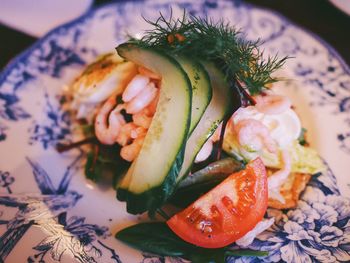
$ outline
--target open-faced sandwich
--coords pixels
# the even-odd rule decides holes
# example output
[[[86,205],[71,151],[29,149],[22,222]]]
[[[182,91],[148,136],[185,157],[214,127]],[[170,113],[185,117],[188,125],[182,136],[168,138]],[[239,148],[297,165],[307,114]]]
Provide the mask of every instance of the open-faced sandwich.
[[[300,120],[288,98],[274,92],[272,83],[277,81],[271,74],[283,65],[286,58],[269,57],[264,59],[257,42],[244,40],[241,34],[225,23],[214,23],[208,20],[194,17],[168,21],[162,15],[153,25],[155,29],[147,31],[141,39],[132,39],[118,46],[115,52],[101,56],[76,79],[71,88],[71,107],[75,111],[77,119],[83,119],[86,142],[92,143],[91,150],[88,154],[85,171],[87,177],[97,182],[112,184],[116,190],[117,199],[126,203],[128,212],[132,214],[149,213],[152,217],[157,213],[167,217],[162,208],[170,204],[175,208],[166,210],[173,215],[164,223],[144,223],[124,229],[115,236],[119,239],[145,251],[170,256],[180,256],[199,262],[224,260],[225,255],[264,255],[250,251],[236,252],[227,246],[235,242],[241,246],[246,246],[260,233],[273,224],[273,219],[263,219],[268,206],[280,209],[295,207],[300,194],[312,175],[323,170],[323,164],[315,151],[308,147]],[[164,242],[173,243],[172,250],[163,246]],[[137,235],[141,235],[145,242],[137,242]],[[204,248],[217,248],[208,252]],[[156,242],[158,247],[147,245]]]

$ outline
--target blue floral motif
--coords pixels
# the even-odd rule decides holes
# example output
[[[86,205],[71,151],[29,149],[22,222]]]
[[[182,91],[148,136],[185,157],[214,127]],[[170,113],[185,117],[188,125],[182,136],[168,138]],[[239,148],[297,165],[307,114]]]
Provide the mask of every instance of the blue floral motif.
[[[43,240],[36,246],[32,248],[36,250],[41,252],[33,256],[28,258],[29,263],[35,259],[40,259],[40,261],[44,262],[44,258],[47,253],[50,252],[54,260],[60,260],[60,259],[69,247],[66,241],[67,235],[71,235],[70,238],[73,239],[78,239],[72,244],[78,244],[79,246],[88,247],[85,251],[88,251],[96,257],[102,257],[102,251],[97,246],[93,245],[97,237],[105,239],[108,235],[108,228],[99,226],[94,224],[85,224],[85,217],[80,217],[74,216],[68,219],[67,218],[67,212],[62,212],[64,213],[59,214],[57,220],[60,225],[64,226],[63,230],[67,232],[63,235],[62,234],[56,235],[51,235],[47,237]],[[95,262],[95,260],[84,253],[79,256],[74,256],[82,262]]]
[[[71,135],[70,126],[71,128],[71,119],[70,112],[62,109],[61,105],[55,106],[51,103],[48,94],[45,92],[44,98],[45,96],[46,106],[45,104],[46,119],[39,122],[34,120],[32,127],[28,130],[31,135],[29,143],[33,144],[37,142],[41,143],[44,149],[46,149],[50,146],[55,146],[58,142],[62,142],[69,139]],[[57,102],[62,100],[63,98],[55,98]]]
[[[350,200],[339,195],[339,190],[333,192],[334,186],[333,175],[329,172],[322,174],[313,177],[298,203],[297,208],[284,211],[273,209],[268,210],[267,217],[275,217],[275,223],[271,228],[259,235],[249,247],[250,249],[265,250],[270,252],[269,257],[255,259],[247,258],[240,258],[238,262],[325,262],[350,262]]]
[[[95,224],[87,224],[85,223],[85,219],[84,217],[80,217],[74,216],[70,218],[67,221],[66,215],[67,217],[67,213],[64,213],[59,216],[58,221],[61,225],[63,225],[65,230],[66,230],[78,238],[82,244],[90,244],[95,241],[96,241],[96,237],[98,237],[107,238],[108,234],[108,228],[106,227],[101,227]]]
[[[58,92],[49,90],[49,85],[44,91],[44,120],[34,120],[30,110],[23,102],[27,84],[43,77],[56,81],[63,76],[66,69],[79,68],[93,57],[106,50],[97,48],[95,43],[89,39],[89,34],[94,30],[95,24],[114,27],[110,34],[116,43],[125,40],[125,31],[135,28],[139,29],[134,15],[142,10],[146,18],[154,17],[154,10],[161,11],[165,16],[170,14],[169,6],[172,0],[119,3],[96,10],[58,29],[46,36],[12,63],[0,76],[0,141],[5,141],[11,133],[11,123],[31,119],[32,124],[29,130],[29,141],[31,145],[38,144],[47,149],[53,146],[59,141],[70,140],[71,117],[56,103],[59,99],[47,94]],[[43,262],[51,260],[59,260],[68,252],[79,262],[92,262],[101,261],[102,255],[109,255],[113,261],[120,263],[120,258],[114,249],[106,245],[105,240],[109,234],[108,228],[91,223],[84,217],[73,215],[71,211],[83,196],[74,190],[68,190],[73,172],[83,154],[80,149],[79,155],[67,168],[56,188],[48,174],[40,165],[31,158],[26,159],[30,168],[41,195],[19,195],[11,194],[16,177],[13,172],[3,168],[0,172],[0,187],[10,194],[0,196],[0,206],[17,209],[16,215],[10,219],[6,218],[6,210],[0,212],[0,225],[6,225],[7,229],[0,237],[0,262],[5,260],[11,251],[33,225],[45,230],[48,237],[32,245],[36,254],[28,257],[28,262]],[[311,86],[310,92],[314,107],[330,108],[331,112],[345,124],[342,129],[334,133],[341,149],[350,155],[350,88],[349,69],[330,47],[322,43],[313,45],[303,43],[306,34],[299,37],[303,32],[288,21],[276,14],[259,9],[239,1],[224,0],[220,1],[205,0],[201,1],[178,0],[173,6],[175,11],[185,7],[191,14],[212,17],[224,17],[243,28],[248,38],[260,35],[268,52],[295,56],[291,74],[307,86]],[[309,183],[296,208],[283,211],[268,209],[268,216],[277,218],[275,224],[267,231],[258,236],[249,248],[270,251],[270,255],[265,258],[239,258],[228,260],[238,262],[350,262],[350,201],[340,195],[334,176],[329,172],[315,175]],[[143,253],[143,263],[182,262],[180,258],[171,259]],[[46,222],[40,221],[41,216]]]
[[[0,223],[7,225],[7,230],[0,237],[0,262],[4,261],[18,242],[26,233],[32,225],[38,226],[44,230],[47,235],[40,243],[32,248],[40,252],[32,256],[28,257],[28,262],[39,262],[44,263],[47,252],[55,260],[60,260],[65,253],[71,254],[76,259],[81,262],[96,262],[96,258],[102,257],[102,248],[108,249],[112,254],[112,258],[115,262],[120,263],[119,257],[113,249],[109,248],[97,238],[104,239],[110,235],[107,227],[102,227],[98,225],[85,223],[86,218],[82,217],[74,216],[67,218],[67,214],[70,209],[75,206],[78,201],[83,196],[75,191],[67,190],[71,177],[69,176],[72,166],[76,165],[78,159],[74,160],[72,164],[68,166],[66,171],[57,189],[54,187],[52,182],[46,171],[37,163],[27,157],[28,162],[32,168],[33,174],[42,195],[18,195],[0,196],[0,205],[8,207],[16,207],[18,210],[14,218],[7,220],[1,220]],[[0,186],[8,187],[13,181],[7,172],[0,172]],[[81,158],[80,154],[77,158]]]
[[[81,66],[86,63],[84,57],[88,57],[90,53],[97,54],[92,48],[80,47],[78,46],[80,38],[83,32],[82,25],[65,30],[58,30],[55,36],[51,35],[44,41],[38,41],[35,48],[26,52],[13,61],[0,75],[0,120],[17,121],[27,119],[31,117],[27,110],[19,106],[20,102],[19,90],[31,81],[35,80],[40,74],[45,74],[55,78],[59,78],[62,72],[66,67],[73,66]],[[74,45],[66,46],[65,42],[61,43],[56,37],[60,35],[67,36],[72,35]],[[0,130],[0,142],[5,140],[6,136],[5,131],[7,126],[1,123]],[[81,23],[87,22],[88,19],[82,19]]]
[[[75,64],[78,65],[84,65],[85,61],[70,47],[66,48],[59,45],[55,39],[50,39],[44,49],[38,49],[36,60],[41,61],[45,61],[45,63],[41,63],[39,67],[39,72],[47,74],[53,77],[59,77],[61,72],[65,67],[70,66]]]
[[[165,262],[174,263],[182,263],[189,262],[185,260],[177,257],[178,258],[172,257],[163,257],[156,255],[148,253],[144,253],[142,254],[144,258],[143,259],[140,263],[167,263]]]
[[[14,183],[15,179],[13,176],[11,176],[9,172],[1,171],[0,169],[0,187],[6,189],[8,193],[12,193],[12,191],[10,187],[10,185]]]
[[[30,117],[31,116],[27,113],[20,107],[16,105],[19,101],[19,98],[14,94],[0,93],[0,100],[1,104],[0,113],[0,117],[6,120],[16,121],[21,119],[25,119]]]
[[[30,116],[21,106],[17,105],[19,101],[19,100],[18,96],[14,93],[4,93],[0,91],[0,120],[3,119],[3,120],[12,121],[16,121],[24,119],[28,119]],[[6,130],[9,128],[4,123],[0,123],[0,142],[5,140],[6,138]]]
[[[347,126],[348,130],[336,135],[341,149],[347,153],[350,153],[350,87],[349,72],[342,67],[335,65],[336,58],[330,54],[329,57],[329,64],[319,68],[316,70],[309,66],[297,64],[295,70],[295,75],[302,77],[305,84],[310,84],[317,88],[312,91],[312,96],[318,99],[311,103],[312,106],[321,107],[327,107],[332,106],[333,110],[332,114],[338,115],[344,117],[344,122]]]
[[[338,134],[337,138],[340,143],[340,148],[344,150],[345,151],[350,154],[350,130],[349,132],[345,132],[345,133]]]
[[[5,140],[6,139],[6,135],[5,132],[8,128],[4,125],[0,123],[0,142]]]

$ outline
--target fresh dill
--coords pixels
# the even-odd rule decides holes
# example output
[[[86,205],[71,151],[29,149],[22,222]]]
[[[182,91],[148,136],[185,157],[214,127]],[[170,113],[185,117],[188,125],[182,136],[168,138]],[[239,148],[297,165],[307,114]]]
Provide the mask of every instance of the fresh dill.
[[[131,42],[136,42],[137,44],[162,50],[169,53],[201,61],[205,60],[213,62],[220,68],[232,84],[232,80],[247,89],[251,95],[258,94],[269,84],[278,80],[270,75],[283,65],[287,57],[279,59],[275,56],[263,60],[263,52],[259,50],[260,41],[249,41],[244,39],[242,32],[238,31],[223,21],[215,22],[207,18],[201,18],[193,16],[189,16],[184,12],[183,17],[179,19],[173,19],[172,14],[168,20],[161,14],[159,18],[154,22],[144,19],[154,27],[146,31],[144,36],[140,39],[130,39]]]

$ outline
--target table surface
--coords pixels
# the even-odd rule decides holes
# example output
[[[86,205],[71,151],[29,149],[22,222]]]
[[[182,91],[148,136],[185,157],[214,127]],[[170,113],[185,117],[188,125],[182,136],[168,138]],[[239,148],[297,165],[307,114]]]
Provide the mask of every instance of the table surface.
[[[290,20],[299,25],[317,34],[335,48],[348,64],[350,66],[350,17],[336,8],[328,0],[246,0],[246,2],[274,10],[282,14]],[[0,34],[1,38],[0,45],[0,70],[15,56],[35,42],[37,39],[32,37],[8,28],[0,24]],[[101,1],[96,0],[94,6],[95,6],[112,1],[100,0]]]

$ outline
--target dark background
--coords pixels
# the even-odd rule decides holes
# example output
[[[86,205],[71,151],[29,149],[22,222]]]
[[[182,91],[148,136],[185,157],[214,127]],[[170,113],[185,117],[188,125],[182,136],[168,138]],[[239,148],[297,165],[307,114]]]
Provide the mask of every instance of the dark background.
[[[326,0],[245,0],[247,2],[274,10],[282,14],[297,24],[315,33],[325,40],[337,50],[347,63],[350,66],[350,16],[343,13]],[[0,70],[15,56],[36,41],[36,39],[32,37],[8,28],[0,24]],[[100,0],[96,0],[94,6],[95,6],[113,1]]]

